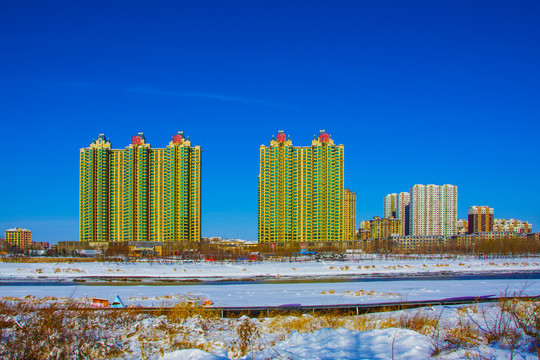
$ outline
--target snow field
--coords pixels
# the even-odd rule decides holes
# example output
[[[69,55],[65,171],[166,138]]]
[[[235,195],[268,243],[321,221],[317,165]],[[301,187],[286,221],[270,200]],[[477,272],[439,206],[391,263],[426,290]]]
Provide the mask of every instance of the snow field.
[[[218,318],[210,309],[189,307],[181,301],[193,296],[209,297],[218,306],[280,305],[285,303],[322,304],[367,303],[439,299],[460,296],[502,295],[522,292],[526,295],[540,295],[540,281],[506,280],[425,280],[415,281],[324,282],[216,284],[169,286],[128,285],[80,286],[35,285],[0,285],[0,359],[32,358],[181,359],[433,359],[449,360],[467,358],[512,359],[537,359],[540,342],[540,302],[516,302],[506,301],[496,304],[426,308],[356,316],[342,316],[335,314],[229,319]],[[210,280],[215,279],[306,278],[374,275],[420,275],[441,273],[494,272],[540,271],[539,258],[512,260],[482,260],[470,259],[377,260],[330,262],[217,264],[213,263],[144,262],[130,263],[0,263],[0,276],[4,281],[62,279],[69,280],[96,277],[133,278],[137,277]],[[145,313],[137,309],[118,311],[67,311],[65,305],[84,304],[92,296],[112,299],[119,294],[127,304],[152,306],[177,305],[172,312]]]
[[[330,313],[317,316],[308,315],[255,318],[224,319],[207,309],[178,304],[172,312],[147,314],[136,309],[115,312],[95,311],[90,313],[65,310],[60,306],[44,312],[35,310],[35,298],[0,302],[0,357],[7,359],[28,357],[27,349],[36,349],[35,344],[54,344],[41,347],[41,358],[60,354],[64,357],[126,359],[290,359],[444,359],[479,358],[486,355],[491,359],[536,359],[539,343],[540,306],[539,302],[524,302],[504,301],[498,304],[477,304],[466,306],[437,307],[353,316],[342,316]],[[68,338],[71,342],[55,341]]]
[[[90,277],[121,278],[141,277],[148,278],[189,279],[244,279],[294,277],[328,277],[343,276],[417,274],[494,272],[540,271],[540,258],[478,260],[474,258],[440,259],[422,259],[392,260],[370,260],[283,262],[234,263],[163,261],[144,261],[116,263],[112,262],[58,263],[0,263],[0,278],[12,280],[23,279],[82,279]]]

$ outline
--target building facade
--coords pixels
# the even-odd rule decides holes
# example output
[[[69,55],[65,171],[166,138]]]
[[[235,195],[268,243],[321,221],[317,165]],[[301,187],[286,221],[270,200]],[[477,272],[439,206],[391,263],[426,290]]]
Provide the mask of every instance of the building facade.
[[[80,150],[80,241],[93,242],[144,241],[200,241],[201,217],[201,159],[202,151],[199,145],[192,147],[189,138],[185,138],[183,132],[174,135],[166,148],[152,148],[142,133],[132,137],[132,143],[124,149],[112,149],[110,141],[102,134],[87,147]]]
[[[392,242],[393,250],[399,253],[409,254],[414,253],[422,253],[437,252],[442,253],[444,248],[446,244],[446,239],[447,238],[433,235],[410,235],[406,236],[393,237]]]
[[[532,233],[532,224],[529,222],[511,218],[513,219],[494,219],[494,231],[501,232],[526,233]]]
[[[400,220],[391,218],[383,218],[375,217],[370,221],[370,238],[374,239],[381,238],[385,238],[394,236],[398,236],[402,235],[401,232]]]
[[[494,209],[487,206],[471,206],[468,211],[468,234],[483,232],[489,232],[493,231],[494,227],[494,219],[493,217],[494,213]]]
[[[458,219],[457,224],[457,233],[458,235],[467,234],[468,232],[468,220],[464,219]]]
[[[398,193],[391,193],[393,194],[389,194],[384,197],[384,218],[397,218],[398,197]]]
[[[359,227],[357,231],[356,238],[358,240],[362,240],[369,239],[370,237],[370,221],[368,220],[364,220],[359,223]]]
[[[400,220],[400,224],[401,228],[400,233],[403,235],[409,235],[410,231],[409,232],[410,212],[410,193],[406,192],[399,192],[397,199],[397,219]]]
[[[356,194],[349,189],[344,189],[344,195],[343,200],[344,208],[343,212],[344,218],[344,236],[343,240],[348,241],[355,240],[356,235]]]
[[[31,248],[32,244],[32,232],[29,230],[21,228],[13,228],[5,230],[5,242],[10,245],[18,247],[20,249],[27,250]]]
[[[291,140],[281,131],[271,141],[269,146],[260,145],[260,172],[258,180],[259,207],[258,212],[258,238],[260,243],[321,242],[341,241],[345,238],[344,217],[344,145],[336,145],[327,132],[321,131],[308,147],[293,146]]]
[[[417,184],[410,188],[410,210],[409,229],[410,235],[423,235],[452,236],[456,234],[457,230],[457,186],[453,185],[425,185]]]

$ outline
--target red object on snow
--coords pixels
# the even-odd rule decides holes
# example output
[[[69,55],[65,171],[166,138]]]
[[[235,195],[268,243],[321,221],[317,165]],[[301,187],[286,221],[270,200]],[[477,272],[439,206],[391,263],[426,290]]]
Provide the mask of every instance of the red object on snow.
[[[90,305],[93,307],[109,307],[109,301],[106,299],[96,298],[92,298],[92,301]]]

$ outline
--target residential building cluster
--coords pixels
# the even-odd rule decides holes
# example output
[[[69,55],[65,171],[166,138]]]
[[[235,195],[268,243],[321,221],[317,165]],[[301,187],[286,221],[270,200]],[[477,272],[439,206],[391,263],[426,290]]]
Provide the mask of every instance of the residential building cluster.
[[[267,244],[273,247],[281,247],[291,243],[301,243],[303,248],[316,244],[331,243],[355,240],[356,206],[356,195],[349,189],[344,189],[344,146],[335,144],[330,135],[322,129],[318,135],[314,137],[310,146],[293,146],[291,139],[283,131],[279,131],[276,137],[272,137],[269,146],[260,145],[260,173],[258,179],[259,208],[258,213],[258,239],[260,244]]]
[[[0,239],[0,245],[6,245],[15,248],[19,250],[49,250],[49,242],[40,242],[32,241],[32,231],[27,229],[21,228],[12,228],[5,230],[5,234],[4,239]]]
[[[384,218],[399,220],[400,224],[398,235],[406,236],[411,235],[440,236],[451,236],[456,234],[457,230],[457,186],[448,184],[444,185],[428,185],[416,184],[411,187],[409,192],[394,193],[384,196]]]
[[[488,206],[470,206],[467,219],[457,219],[457,187],[453,185],[426,185],[416,184],[411,187],[409,193],[392,193],[385,196],[383,202],[383,210],[384,218],[375,217],[371,220],[361,221],[356,237],[361,241],[361,247],[367,251],[391,251],[407,253],[416,252],[422,249],[439,249],[458,248],[472,249],[479,241],[499,239],[508,239],[529,238],[532,231],[532,226],[529,222],[512,219],[507,220],[494,218],[494,209]],[[533,234],[533,238],[538,240],[537,234]]]
[[[113,149],[109,140],[102,134],[87,147],[80,150],[80,241],[98,243],[132,241],[200,241],[201,205],[201,146],[192,146],[189,139],[180,132],[172,137],[167,148],[153,148],[147,143],[143,133],[133,136],[131,143],[124,149]]]
[[[292,245],[305,249],[314,249],[326,247],[377,249],[387,248],[390,241],[398,251],[409,252],[425,247],[447,246],[473,244],[476,239],[494,236],[516,237],[513,235],[532,233],[532,225],[527,222],[514,219],[495,219],[493,207],[485,206],[470,206],[467,219],[458,219],[458,190],[456,185],[414,184],[408,192],[390,193],[384,197],[383,216],[361,221],[357,231],[356,224],[356,194],[344,185],[344,145],[335,143],[329,133],[321,129],[308,146],[295,146],[284,131],[279,131],[269,144],[259,146],[260,170],[258,178],[258,243],[271,249],[288,248]],[[224,246],[242,243],[235,240],[227,241],[201,237],[201,178],[202,150],[200,146],[192,146],[191,141],[178,131],[164,148],[154,148],[147,142],[143,133],[133,136],[129,145],[123,149],[113,149],[110,141],[102,133],[87,147],[80,149],[80,237],[78,242],[65,242],[59,247],[67,251],[81,251],[90,245],[103,250],[103,246],[129,247],[135,253],[176,254],[184,248],[178,244],[191,243],[220,244]],[[17,228],[6,230],[5,242],[23,249],[32,248],[31,231]]]
[[[526,233],[532,233],[532,225],[526,221],[519,220],[515,219],[494,219],[493,229],[494,231],[503,232]]]
[[[540,233],[490,232],[480,232],[482,233],[463,234],[446,237],[430,235],[414,235],[380,238],[372,238],[359,240],[358,248],[369,253],[396,253],[409,254],[438,253],[453,252],[473,254],[488,253],[512,253],[512,249],[516,253],[529,251],[537,252],[540,245]]]
[[[79,243],[65,242],[60,247],[67,251],[79,251],[88,246],[100,247],[108,245],[129,247],[135,253],[151,252],[171,255],[183,250],[180,243],[212,243],[212,241],[201,237],[201,159],[202,149],[198,146],[191,146],[191,142],[180,132],[172,137],[167,148],[152,148],[141,132],[132,138],[132,143],[124,149],[113,149],[109,140],[102,134],[87,147],[80,150],[80,239]],[[329,133],[322,130],[313,139],[310,146],[293,146],[290,138],[281,130],[272,138],[269,146],[260,145],[260,173],[258,179],[258,242],[273,248],[287,247],[291,244],[298,244],[304,248],[311,246],[326,246],[356,242],[356,194],[344,186],[344,146],[335,144]]]

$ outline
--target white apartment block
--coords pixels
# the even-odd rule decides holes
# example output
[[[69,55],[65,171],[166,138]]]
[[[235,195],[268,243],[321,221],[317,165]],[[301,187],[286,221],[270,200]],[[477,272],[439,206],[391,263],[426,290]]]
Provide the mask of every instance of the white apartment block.
[[[397,219],[401,221],[400,226],[401,234],[405,236],[409,234],[409,222],[410,222],[409,218],[410,212],[409,213],[410,203],[410,193],[406,192],[402,192],[398,194],[397,207]]]
[[[391,193],[393,194],[389,194],[384,197],[384,218],[397,218],[397,202],[398,194],[396,193]]]
[[[410,188],[410,210],[409,229],[410,235],[427,235],[450,236],[456,235],[457,231],[457,186],[448,184],[442,185],[425,185],[417,184]]]

